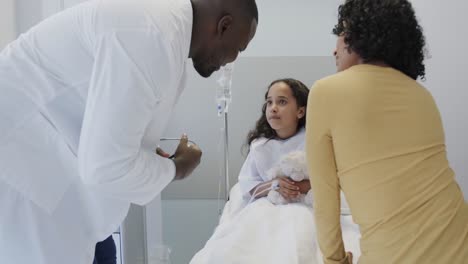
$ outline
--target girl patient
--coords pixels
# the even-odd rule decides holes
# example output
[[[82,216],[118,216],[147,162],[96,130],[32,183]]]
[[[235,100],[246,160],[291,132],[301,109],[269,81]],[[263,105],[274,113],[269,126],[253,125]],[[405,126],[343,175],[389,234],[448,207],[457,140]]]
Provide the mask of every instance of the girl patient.
[[[266,197],[272,184],[276,186],[276,190],[288,201],[294,200],[298,195],[307,193],[311,188],[308,180],[296,182],[292,180],[286,175],[280,175],[272,180],[268,172],[286,155],[292,152],[304,151],[305,141],[305,126],[308,89],[302,82],[292,79],[280,79],[271,83],[266,93],[261,116],[254,129],[247,135],[247,142],[250,148],[248,155],[239,174],[239,184],[233,187],[229,201],[225,208],[219,225],[203,249],[193,257],[191,264],[240,264],[276,263],[281,264],[311,264],[322,263],[322,257],[317,245],[313,209],[302,203],[290,203],[283,205],[274,205]],[[352,222],[350,216],[343,216],[342,223],[345,236],[353,253],[358,254],[359,231]]]

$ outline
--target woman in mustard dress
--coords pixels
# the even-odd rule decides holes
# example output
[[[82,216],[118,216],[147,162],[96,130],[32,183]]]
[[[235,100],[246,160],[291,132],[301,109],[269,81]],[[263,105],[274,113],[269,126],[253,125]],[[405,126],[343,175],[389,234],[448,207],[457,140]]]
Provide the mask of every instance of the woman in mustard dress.
[[[407,0],[349,0],[339,7],[339,20],[333,31],[338,37],[335,53],[338,73],[316,82],[310,90],[306,125],[306,150],[310,173],[311,186],[314,191],[314,205],[319,244],[326,264],[349,263],[353,255],[344,251],[340,225],[340,188],[344,192],[355,222],[359,225],[362,233],[360,264],[402,263],[407,264],[468,264],[468,205],[465,200],[448,162],[443,128],[439,111],[430,93],[415,80],[425,77],[424,56],[425,40],[411,5]]]

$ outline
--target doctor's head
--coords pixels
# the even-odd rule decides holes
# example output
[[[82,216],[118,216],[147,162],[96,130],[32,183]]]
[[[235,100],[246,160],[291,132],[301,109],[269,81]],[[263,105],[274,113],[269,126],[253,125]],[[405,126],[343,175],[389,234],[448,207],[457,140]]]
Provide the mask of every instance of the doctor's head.
[[[191,0],[193,9],[193,26],[191,43],[189,56],[193,61],[194,67],[199,74],[204,77],[208,77],[227,63],[233,62],[241,52],[245,50],[255,35],[258,22],[258,12],[255,0]]]

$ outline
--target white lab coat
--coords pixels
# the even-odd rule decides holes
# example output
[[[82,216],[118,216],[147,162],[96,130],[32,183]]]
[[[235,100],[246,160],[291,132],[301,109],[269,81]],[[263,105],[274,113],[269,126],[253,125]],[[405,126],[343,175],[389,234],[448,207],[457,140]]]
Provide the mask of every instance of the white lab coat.
[[[185,63],[189,53],[193,18],[191,3],[187,0],[102,0],[87,2],[49,18],[22,35],[0,53],[0,263],[17,264],[92,264],[95,243],[104,239],[116,230],[127,214],[130,203],[145,204],[152,200],[175,176],[175,167],[172,161],[158,156],[154,152],[183,86]]]

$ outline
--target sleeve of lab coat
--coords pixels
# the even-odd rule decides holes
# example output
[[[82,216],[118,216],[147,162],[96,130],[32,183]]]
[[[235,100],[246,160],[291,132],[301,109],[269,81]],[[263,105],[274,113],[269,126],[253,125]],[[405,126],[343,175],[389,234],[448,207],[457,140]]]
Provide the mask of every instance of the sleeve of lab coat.
[[[173,179],[175,175],[175,166],[172,160],[158,156],[155,152],[141,147],[142,139],[148,125],[153,118],[167,114],[169,110],[163,109],[160,105],[166,87],[172,87],[176,76],[171,47],[156,31],[145,29],[133,30],[132,29],[109,32],[100,36],[95,46],[95,63],[89,89],[85,113],[80,140],[78,156],[78,167],[83,182],[105,194],[123,200],[142,205],[148,203],[162,191]]]
[[[332,137],[332,126],[334,113],[332,105],[333,103],[329,92],[332,90],[318,82],[310,90],[308,101],[306,127],[306,154],[311,186],[314,197],[314,213],[316,221],[318,241],[320,248],[322,252],[325,264],[345,264],[349,261],[345,253],[340,221],[340,189]]]
[[[263,180],[260,175],[257,168],[254,157],[255,154],[251,147],[251,149],[239,173],[239,182],[242,195],[243,199],[250,199],[250,192],[254,187],[263,182]]]

